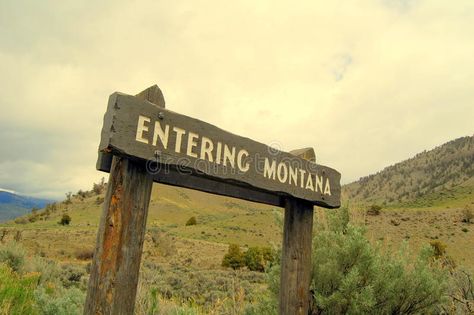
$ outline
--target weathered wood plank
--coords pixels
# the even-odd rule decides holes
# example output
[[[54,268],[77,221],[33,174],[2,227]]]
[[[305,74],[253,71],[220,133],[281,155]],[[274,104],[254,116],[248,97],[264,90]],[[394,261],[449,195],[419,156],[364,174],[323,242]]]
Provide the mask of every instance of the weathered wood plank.
[[[307,315],[309,306],[310,299],[311,263],[312,230],[313,222],[313,205],[309,202],[293,198],[288,198],[285,202],[284,227],[281,263],[279,313],[282,315]]]
[[[153,181],[153,177],[140,165],[123,157],[114,157],[113,159],[103,211],[99,227],[94,257],[92,264],[84,313],[89,315],[96,314],[133,314],[139,270],[142,252],[148,209]]]
[[[105,151],[100,153],[98,164],[110,170],[109,180],[102,213],[92,265],[84,311],[86,315],[99,314],[105,315],[120,314],[133,314],[135,303],[140,264],[146,227],[146,222],[153,181],[153,176],[147,170],[145,164],[119,156],[112,156],[110,152]],[[155,101],[161,106],[165,105],[163,97],[157,86],[153,86],[140,93],[138,97]]]
[[[129,95],[114,93],[110,98],[102,132],[100,151],[142,160],[157,160],[162,164],[173,166],[185,173],[191,171],[196,174],[237,185],[254,188],[283,197],[291,196],[309,201],[314,204],[329,208],[340,207],[340,174],[333,169],[296,157],[289,153],[277,151],[253,140],[232,134],[207,123],[163,109]]]

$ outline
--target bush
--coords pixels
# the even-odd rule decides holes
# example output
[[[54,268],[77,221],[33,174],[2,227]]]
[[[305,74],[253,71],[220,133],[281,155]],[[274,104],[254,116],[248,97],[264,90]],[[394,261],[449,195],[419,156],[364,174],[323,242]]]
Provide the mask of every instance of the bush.
[[[83,306],[85,299],[85,293],[79,289],[74,287],[69,289],[60,286],[51,285],[44,287],[39,287],[34,294],[38,309],[39,309],[41,314],[46,315],[78,315],[83,313]]]
[[[104,197],[102,197],[98,196],[96,199],[95,203],[98,205],[102,204],[104,201]]]
[[[80,260],[91,260],[93,257],[94,253],[94,249],[88,248],[90,249],[81,249],[77,251],[76,252],[75,257]]]
[[[245,266],[247,266],[249,270],[253,271],[257,271],[264,272],[267,266],[274,258],[273,252],[271,248],[267,247],[251,247],[243,254],[244,258]]]
[[[468,207],[466,207],[462,212],[462,222],[469,223],[471,223],[474,218],[474,214],[472,210]]]
[[[69,225],[71,221],[71,217],[67,214],[63,214],[59,223],[60,224],[64,226],[67,225]]]
[[[371,205],[368,209],[366,213],[369,215],[380,215],[382,207],[378,205],[374,204],[375,205]]]
[[[5,264],[15,272],[19,272],[22,271],[25,263],[25,252],[19,244],[15,242],[10,242],[0,247],[0,262]]]
[[[394,253],[379,246],[372,246],[365,236],[363,227],[354,226],[348,223],[348,209],[342,209],[334,213],[328,212],[328,227],[320,226],[315,228],[316,234],[313,241],[311,291],[313,292],[310,311],[314,314],[415,314],[438,313],[439,309],[444,302],[447,289],[447,280],[446,273],[432,262],[433,250],[428,247],[423,248],[416,259],[409,259],[410,255],[405,245],[399,252]],[[277,270],[276,266],[270,269],[269,285],[275,297],[278,296],[278,288],[279,274],[272,271]]]
[[[88,194],[87,195],[87,191],[85,191],[79,190],[77,193],[77,197],[78,195],[81,199],[81,200],[85,198],[87,198]]]
[[[187,221],[185,225],[187,226],[196,225],[197,223],[196,217],[192,216],[194,217],[190,217]]]
[[[229,267],[235,270],[235,269],[239,269],[245,265],[244,262],[244,257],[241,251],[239,246],[235,244],[230,244],[228,250],[223,259],[222,264],[223,267]]]
[[[446,255],[446,247],[448,246],[440,241],[431,241],[430,244],[431,248],[432,246],[434,258],[438,259]]]
[[[28,223],[28,219],[24,217],[19,217],[17,218],[13,221],[17,224],[24,224]]]
[[[95,183],[94,182],[92,191],[97,195],[101,194],[104,190],[106,185],[105,183],[105,179],[103,176],[100,183]]]

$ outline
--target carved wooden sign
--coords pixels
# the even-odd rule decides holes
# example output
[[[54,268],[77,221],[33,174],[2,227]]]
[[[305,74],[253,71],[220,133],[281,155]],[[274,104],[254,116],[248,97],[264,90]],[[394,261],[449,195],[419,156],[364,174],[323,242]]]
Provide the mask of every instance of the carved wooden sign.
[[[340,206],[340,173],[329,167],[317,164],[289,153],[280,151],[256,141],[230,133],[208,123],[159,107],[152,103],[130,95],[115,93],[110,96],[102,130],[99,151],[125,157],[146,163],[148,171],[154,174],[154,181],[180,186],[276,205],[282,205],[281,198],[292,197],[308,201],[312,204],[328,208],[336,208]],[[107,170],[99,162],[98,169]]]

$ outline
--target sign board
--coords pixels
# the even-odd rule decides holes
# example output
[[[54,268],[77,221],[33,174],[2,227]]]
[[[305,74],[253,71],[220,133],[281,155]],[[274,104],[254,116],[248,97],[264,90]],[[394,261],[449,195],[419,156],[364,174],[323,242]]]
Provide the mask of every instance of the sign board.
[[[155,174],[154,181],[225,195],[277,205],[281,205],[281,197],[292,197],[308,201],[312,204],[328,208],[336,208],[340,206],[340,173],[333,169],[278,150],[253,140],[230,133],[208,123],[170,111],[130,95],[115,93],[110,96],[102,131],[99,149],[101,153],[123,156],[146,163],[148,171]],[[99,164],[98,169],[105,170]]]

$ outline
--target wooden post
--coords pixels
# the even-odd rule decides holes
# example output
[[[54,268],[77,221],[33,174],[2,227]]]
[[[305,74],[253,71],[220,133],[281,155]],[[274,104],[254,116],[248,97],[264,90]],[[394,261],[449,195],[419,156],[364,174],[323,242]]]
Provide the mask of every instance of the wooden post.
[[[281,315],[307,315],[310,302],[311,261],[312,243],[313,211],[313,205],[306,201],[294,198],[285,198],[284,229],[282,247],[282,255],[280,281],[280,292],[279,311]],[[310,148],[301,149],[290,151],[291,154],[313,162],[317,161],[316,160],[314,149]]]
[[[122,157],[114,156],[112,162],[107,190],[97,237],[97,241],[92,265],[84,313],[88,315],[97,314],[105,315],[112,314],[133,314],[134,310],[141,258],[149,204],[153,181],[153,175],[147,172],[145,165]],[[164,100],[160,89],[155,85],[138,94],[137,97],[148,100],[159,106],[164,107]]]
[[[313,205],[305,201],[293,198],[287,198],[285,202],[284,227],[282,250],[281,272],[280,285],[280,300],[279,311],[281,315],[307,315],[310,301],[309,291],[311,276],[311,258],[313,215]]]

